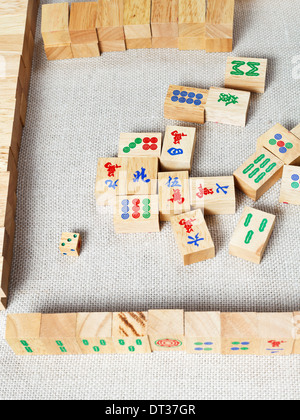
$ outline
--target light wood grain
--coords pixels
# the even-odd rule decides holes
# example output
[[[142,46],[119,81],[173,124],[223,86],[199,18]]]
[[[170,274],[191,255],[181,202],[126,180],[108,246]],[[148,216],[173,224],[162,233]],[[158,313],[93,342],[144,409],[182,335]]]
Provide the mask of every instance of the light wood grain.
[[[205,108],[205,120],[208,122],[213,122],[233,125],[245,127],[250,103],[250,92],[246,92],[237,90],[221,88],[211,87],[209,91]]]
[[[58,60],[63,60],[70,59],[74,58],[71,46],[71,44],[59,44],[61,45],[57,45],[45,46],[45,51],[47,58],[49,61]]]
[[[72,3],[71,6],[69,28],[70,35],[72,44],[98,44],[98,38],[96,29],[96,25],[98,12],[98,2],[80,2],[78,3]]]
[[[46,349],[47,354],[52,355],[63,355],[82,354],[81,350],[77,342],[76,332],[77,320],[77,313],[70,314],[43,314],[41,318],[41,322],[40,339]]]
[[[59,4],[46,4],[42,5],[42,18],[41,31],[45,46],[67,44],[71,44],[71,39],[69,31],[69,3],[61,3]]]
[[[205,37],[205,27],[206,7],[205,0],[179,0],[179,50],[200,50],[205,49],[206,44]]]
[[[235,0],[224,0],[221,2],[218,0],[207,0],[206,32],[206,52],[231,52],[233,47],[233,32],[234,12]]]
[[[139,40],[145,38],[151,39],[151,30],[150,26],[151,12],[151,0],[124,0],[124,21],[123,19],[125,36],[126,40],[132,40],[136,39]],[[129,45],[133,45],[133,43],[129,43]]]
[[[133,157],[128,159],[127,168],[127,188],[125,194],[132,195],[157,195],[157,186],[158,164],[158,157]]]
[[[295,341],[294,343],[293,354],[300,354],[300,312],[294,312],[294,335]]]
[[[126,50],[125,38],[124,29],[123,19],[124,15],[124,5],[123,0],[98,0],[98,9],[97,30],[100,48],[101,52],[118,51],[122,51]]]
[[[6,334],[5,336],[6,340],[16,355],[43,355],[47,354],[46,349],[40,338],[41,319],[42,315],[39,313],[32,314],[28,314],[10,314],[7,316],[6,329]]]
[[[142,38],[126,39],[126,49],[151,49],[152,47],[152,38],[144,38],[144,37]]]
[[[168,48],[166,49],[178,48],[178,37],[162,37],[160,38],[152,38],[152,48]]]
[[[104,312],[97,313],[77,313],[76,334],[78,344],[81,350],[82,354],[108,354],[115,353],[115,351],[112,339],[112,313]]]
[[[91,44],[71,44],[72,54],[73,54],[73,58],[83,58],[94,57],[98,57],[100,56],[100,52],[98,43],[93,43]]]
[[[99,42],[99,46],[101,54],[102,53],[106,52],[119,51],[125,51],[126,49],[126,45],[124,40],[115,40],[111,41],[105,41]]]
[[[64,232],[61,237],[59,246],[60,252],[64,255],[70,256],[74,256],[78,257],[80,255],[82,239],[81,241],[81,235],[78,233],[74,233]]]
[[[97,205],[102,206],[115,205],[115,198],[117,195],[126,194],[127,186],[127,158],[99,158],[98,160],[95,190],[95,194]]]
[[[291,131],[294,135],[300,139],[300,124],[298,125],[291,130]]]
[[[254,313],[221,313],[222,346],[222,354],[227,355],[258,355],[260,351],[260,345],[257,315]]]
[[[120,133],[119,142],[119,146],[118,157],[155,157],[159,158],[161,154],[162,134],[153,132],[151,133]]]
[[[151,17],[151,23],[152,37],[157,38],[174,38],[178,37],[178,0],[152,0]]]

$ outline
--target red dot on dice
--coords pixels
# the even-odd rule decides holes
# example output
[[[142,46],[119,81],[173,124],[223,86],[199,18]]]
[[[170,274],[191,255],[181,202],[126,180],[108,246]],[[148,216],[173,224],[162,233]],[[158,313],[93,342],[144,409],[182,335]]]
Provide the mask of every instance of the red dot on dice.
[[[150,147],[148,144],[144,144],[146,145],[143,145],[143,150],[147,151],[148,149],[149,151]]]
[[[150,143],[150,141],[151,141],[149,137],[147,137],[143,139],[143,142],[146,143]]]
[[[278,147],[284,147],[285,145],[286,144],[282,141],[278,141],[277,143]]]
[[[158,141],[159,140],[155,137],[151,138],[151,140],[152,143],[157,143]]]

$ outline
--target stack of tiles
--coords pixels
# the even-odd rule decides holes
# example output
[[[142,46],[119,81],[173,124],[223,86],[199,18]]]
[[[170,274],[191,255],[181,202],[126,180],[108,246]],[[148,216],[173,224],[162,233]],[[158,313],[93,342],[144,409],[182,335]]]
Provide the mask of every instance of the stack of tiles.
[[[69,29],[69,3],[61,3],[59,4],[44,4],[42,7],[42,22],[41,31],[44,42],[46,55],[49,60],[61,60],[74,58],[71,45],[71,39]]]
[[[122,354],[144,354],[158,351],[173,352],[184,352],[201,355],[217,354],[230,355],[250,355],[274,357],[300,354],[300,312],[288,313],[231,313],[209,312],[185,312],[181,310],[171,310],[160,309],[141,312],[114,312],[50,314],[11,314],[7,316],[6,333],[5,339],[16,355],[22,356],[49,355],[75,355]]]
[[[233,35],[234,13],[235,0],[207,0],[206,32],[206,52],[231,52],[233,48]]]
[[[124,0],[124,19],[123,19],[126,44],[127,49],[139,49],[150,48],[152,47],[151,26],[151,0]]]
[[[205,0],[179,0],[179,49],[182,50],[204,50],[206,45],[205,42],[205,28],[206,8],[206,4]]]
[[[152,0],[151,20],[152,38],[152,48],[178,48],[178,0]]]
[[[182,50],[205,50],[209,52],[223,52],[232,51],[233,35],[234,0],[228,0],[221,2],[217,0],[209,0],[206,9],[206,0],[99,0],[95,2],[88,2],[72,3],[71,8],[70,35],[68,33],[68,3],[45,5],[42,16],[42,30],[46,53],[49,60],[73,58],[84,57],[94,57],[99,55],[95,46],[94,31],[97,31],[100,52],[121,51],[128,49],[161,48],[178,48]]]
[[[81,3],[72,3],[70,17],[69,30],[71,41],[71,47],[74,58],[95,57],[100,55],[96,28],[96,24],[98,11],[98,6],[97,2],[85,2]]]
[[[98,0],[98,7],[97,30],[99,42],[99,47],[101,52],[118,51],[122,51],[126,50],[124,30],[123,24],[124,12],[124,7],[123,0]]]
[[[7,2],[0,0],[0,63],[1,67],[0,90],[1,95],[0,118],[0,214],[0,246],[2,250],[1,254],[0,279],[0,310],[4,310],[7,304],[7,300],[15,227],[16,193],[18,172],[17,168],[23,128],[26,122],[27,100],[29,91],[34,44],[34,39],[36,28],[36,22],[39,4],[39,0],[14,0]]]

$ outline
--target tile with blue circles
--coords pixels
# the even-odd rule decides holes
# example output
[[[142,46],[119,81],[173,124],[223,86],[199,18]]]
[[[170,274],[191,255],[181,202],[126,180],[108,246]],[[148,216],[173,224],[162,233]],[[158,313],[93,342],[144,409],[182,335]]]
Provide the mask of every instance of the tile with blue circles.
[[[176,102],[177,102],[181,104],[185,104],[199,106],[203,103],[203,99],[204,97],[202,93],[189,92],[185,90],[181,90],[175,89],[173,92],[173,96],[171,96],[171,101],[175,103]]]

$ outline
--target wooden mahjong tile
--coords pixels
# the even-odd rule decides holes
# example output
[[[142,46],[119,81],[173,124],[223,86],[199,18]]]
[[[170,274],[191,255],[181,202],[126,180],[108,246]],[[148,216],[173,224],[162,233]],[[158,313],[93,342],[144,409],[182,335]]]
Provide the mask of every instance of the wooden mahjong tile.
[[[205,111],[204,107],[206,103],[208,94],[208,90],[182,86],[174,85],[170,85],[165,101],[164,108],[164,115],[166,119],[169,119],[182,121],[195,123],[204,124],[205,120]]]
[[[289,165],[300,165],[300,140],[293,134],[280,124],[277,124],[269,130],[264,134],[258,138],[257,143],[257,149],[263,147],[268,150],[281,160],[284,164]]]
[[[227,60],[226,72],[225,81],[225,87],[228,88],[245,90],[251,92],[264,93],[265,89],[266,76],[267,64],[267,59],[248,58],[234,57],[229,57]]]
[[[158,157],[133,157],[131,158],[100,158],[98,162],[96,183],[96,187],[95,191],[96,199],[98,205],[115,205],[115,197],[121,195],[127,195],[146,194],[153,195],[157,194]]]
[[[260,345],[259,341],[257,313],[221,313],[222,348],[222,354],[227,355],[258,355]]]
[[[247,116],[250,103],[250,92],[230,89],[212,87],[210,88],[205,108],[205,120],[208,122],[214,122],[239,126],[245,126],[246,124]]]
[[[113,313],[113,340],[117,354],[140,354],[151,353],[150,343],[147,334],[147,322],[148,312],[121,312],[117,313]]]
[[[253,155],[234,172],[235,182],[237,187],[253,200],[256,201],[267,191],[281,178],[284,164],[277,157],[264,148],[260,148]]]
[[[189,174],[186,170],[182,172],[162,172],[158,174],[159,192],[159,212],[161,221],[169,221],[173,215],[180,214],[190,211],[190,202],[189,179]]]
[[[175,216],[171,218],[172,227],[178,247],[183,259],[184,265],[188,265],[216,257],[215,256],[215,247],[201,210],[200,209],[190,212]]]
[[[198,354],[221,354],[221,325],[220,312],[185,312],[185,326],[186,348],[187,353]]]
[[[115,353],[115,351],[112,339],[112,313],[98,312],[100,313],[78,313],[77,315],[76,334],[77,342],[83,354],[106,354]]]
[[[158,157],[159,159],[161,153],[162,137],[161,133],[121,133],[119,143],[119,150],[118,157],[135,157],[139,156],[152,157]]]
[[[105,206],[110,205],[114,205],[116,196],[122,194],[126,194],[127,174],[127,158],[98,158],[97,173],[95,191],[96,201],[98,205],[102,205]]]
[[[148,310],[148,326],[147,330],[152,351],[172,351],[179,352],[185,350],[184,323],[184,310]]]
[[[293,351],[294,341],[294,318],[293,313],[257,313],[260,343],[260,355],[279,356],[284,356],[291,355]]]
[[[247,206],[244,210],[241,218],[230,242],[229,251],[231,255],[238,257],[257,264],[261,262],[264,253],[267,246],[275,225],[275,221],[276,217],[274,215],[248,207]]]
[[[191,169],[196,141],[196,129],[189,127],[171,126],[167,126],[164,139],[162,152],[160,162],[162,170],[167,171],[190,171]]]
[[[158,157],[133,157],[128,159],[127,168],[127,188],[125,194],[132,195],[153,195],[157,194],[157,187],[158,165]]]
[[[285,166],[283,171],[283,175],[280,196],[280,200],[279,198],[280,203],[298,205],[300,205],[300,167],[294,166]]]
[[[234,180],[233,175],[228,177],[217,177],[195,178],[190,178],[190,189],[191,205],[192,209],[201,209],[206,215],[229,214],[235,214],[236,210],[236,200]]]
[[[158,195],[138,196],[131,196],[117,196],[114,217],[114,227],[116,233],[137,233],[158,232],[160,231],[159,216]]]

